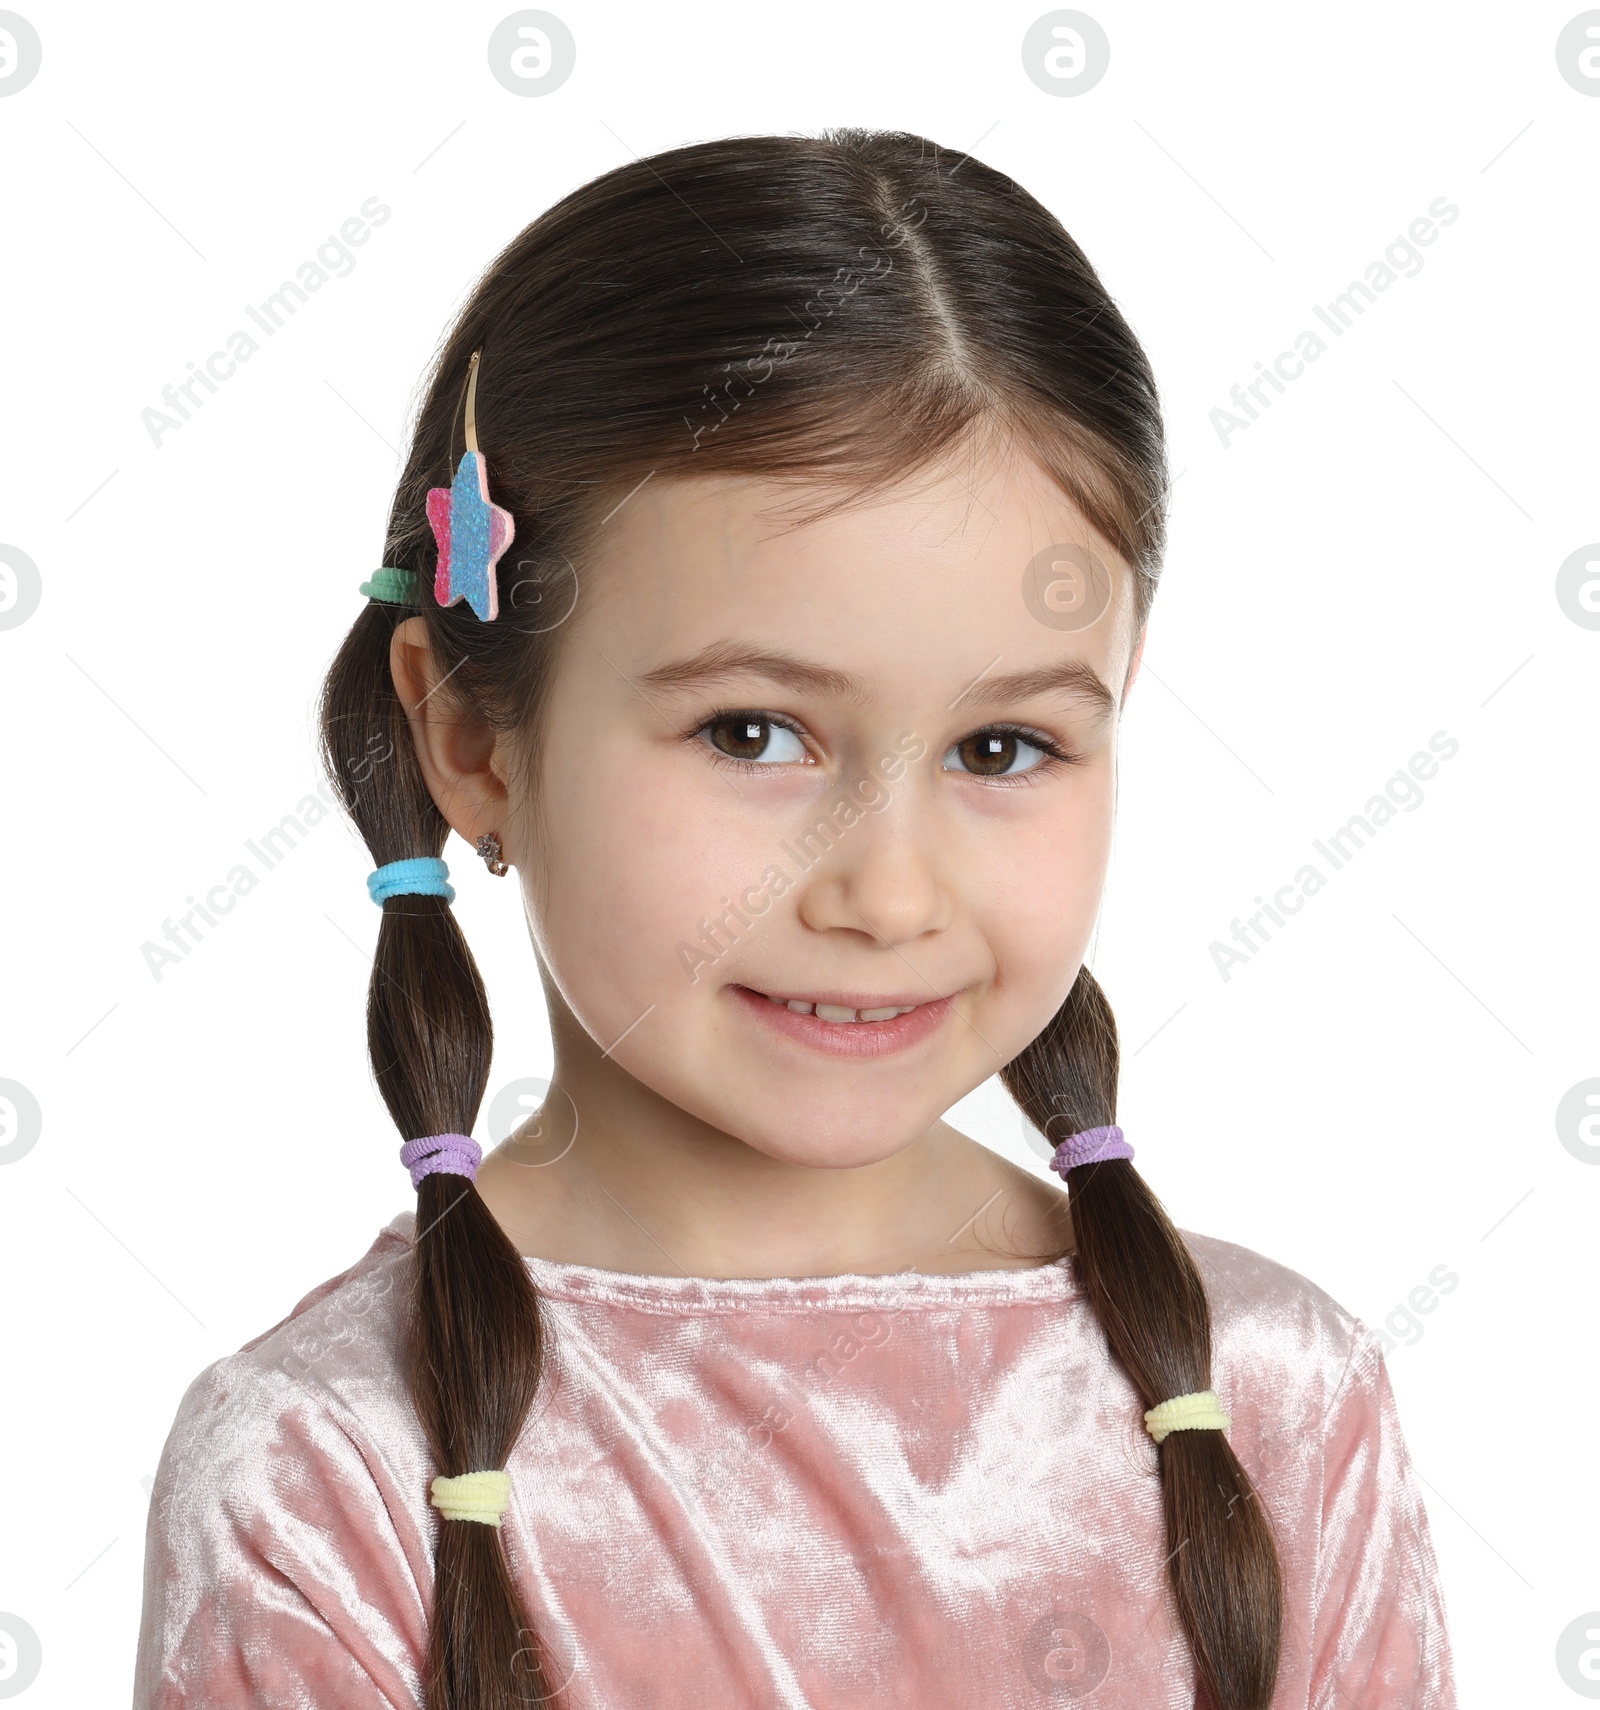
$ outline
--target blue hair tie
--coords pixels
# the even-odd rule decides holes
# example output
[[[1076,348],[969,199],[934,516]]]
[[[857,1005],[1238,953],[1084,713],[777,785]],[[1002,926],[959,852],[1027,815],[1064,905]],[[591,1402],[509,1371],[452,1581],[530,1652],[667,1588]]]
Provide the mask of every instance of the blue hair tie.
[[[443,896],[447,902],[454,902],[456,892],[448,882],[448,869],[445,861],[439,857],[424,856],[393,861],[377,868],[368,876],[367,885],[372,901],[381,907],[389,897],[410,894]]]

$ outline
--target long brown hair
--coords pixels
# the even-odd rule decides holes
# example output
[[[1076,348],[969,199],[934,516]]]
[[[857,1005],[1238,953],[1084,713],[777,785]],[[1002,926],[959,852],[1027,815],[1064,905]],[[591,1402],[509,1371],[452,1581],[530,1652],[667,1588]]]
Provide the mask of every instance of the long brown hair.
[[[1033,455],[1134,570],[1136,631],[1142,631],[1160,570],[1168,478],[1156,387],[1142,348],[1077,244],[1041,204],[1003,174],[915,135],[846,129],[811,137],[757,136],[698,143],[617,168],[576,190],[524,229],[488,267],[437,352],[389,520],[382,563],[419,572],[421,616],[454,705],[521,739],[535,733],[586,544],[606,514],[647,476],[737,473],[820,481],[845,504],[931,464],[970,431],[998,431]],[[435,1173],[421,1182],[407,1345],[408,1382],[440,1473],[503,1468],[535,1399],[543,1350],[539,1301],[523,1260],[465,1176]],[[1160,1444],[1169,1577],[1202,1687],[1219,1710],[1261,1710],[1271,1698],[1281,1639],[1281,1574],[1266,1516],[1223,1433],[1185,1429]],[[482,980],[449,906],[414,894],[385,902],[369,994],[368,1039],[376,1082],[403,1138],[473,1128],[491,1063],[491,1020]],[[1118,1362],[1146,1407],[1211,1384],[1211,1319],[1203,1283],[1185,1243],[1131,1161],[1115,1160],[1069,1171],[1076,1276]],[[358,615],[327,676],[321,708],[324,759],[376,863],[442,852],[449,828],[427,791],[390,670],[390,637],[405,608],[372,600]],[[516,1593],[495,1527],[441,1522],[425,1686],[429,1710],[490,1710],[559,1695],[560,1678]],[[515,544],[500,564],[500,618],[491,624],[429,598],[436,553],[424,499],[453,478],[468,357],[482,349],[477,424],[495,500],[514,514]],[[1026,1115],[1053,1139],[1115,1119],[1118,1067],[1116,1024],[1102,991],[1085,967],[1058,1015],[1001,1073]]]

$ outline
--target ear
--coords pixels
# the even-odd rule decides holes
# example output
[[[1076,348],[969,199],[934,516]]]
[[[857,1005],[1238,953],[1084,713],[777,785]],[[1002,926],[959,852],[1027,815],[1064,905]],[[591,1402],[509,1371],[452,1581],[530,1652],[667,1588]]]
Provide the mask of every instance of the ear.
[[[428,642],[426,626],[420,617],[409,617],[397,626],[391,639],[390,668],[396,692],[405,710],[423,778],[436,806],[454,830],[471,844],[491,830],[501,835],[505,860],[515,863],[515,853],[506,844],[508,794],[499,766],[497,735],[481,717],[467,713],[452,696],[448,671],[441,673]]]
[[[1131,690],[1139,669],[1149,631],[1148,619],[1139,637],[1127,675],[1123,692],[1124,704]]]

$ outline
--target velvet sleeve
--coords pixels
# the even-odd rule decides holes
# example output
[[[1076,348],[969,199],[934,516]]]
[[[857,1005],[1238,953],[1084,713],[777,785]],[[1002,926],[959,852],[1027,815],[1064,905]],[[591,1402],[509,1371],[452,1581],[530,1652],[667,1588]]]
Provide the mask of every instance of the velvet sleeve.
[[[1418,1481],[1402,1435],[1396,1404],[1380,1343],[1367,1326],[1360,1325],[1350,1359],[1330,1407],[1325,1430],[1320,1535],[1312,1593],[1313,1625],[1309,1710],[1456,1710],[1457,1701],[1438,1569]]]
[[[133,1710],[415,1710],[420,1701],[416,1664],[425,1629],[416,1558],[423,1541],[413,1537],[383,1461],[330,1398],[300,1386],[283,1370],[234,1358],[219,1361],[195,1379],[182,1399],[155,1478],[146,1536],[144,1599],[135,1675]]]

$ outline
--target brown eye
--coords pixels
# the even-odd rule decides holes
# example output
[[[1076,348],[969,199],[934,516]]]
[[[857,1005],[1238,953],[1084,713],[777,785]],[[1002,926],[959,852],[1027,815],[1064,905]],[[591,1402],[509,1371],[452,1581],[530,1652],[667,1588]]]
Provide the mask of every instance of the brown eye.
[[[807,758],[804,745],[793,730],[759,713],[739,713],[717,716],[702,727],[718,752],[733,760],[745,763],[777,764]]]
[[[973,733],[951,749],[945,759],[945,769],[966,771],[978,777],[997,777],[1035,771],[1047,757],[1047,751],[1011,729],[994,728]],[[959,759],[959,765],[951,765],[953,759]]]

